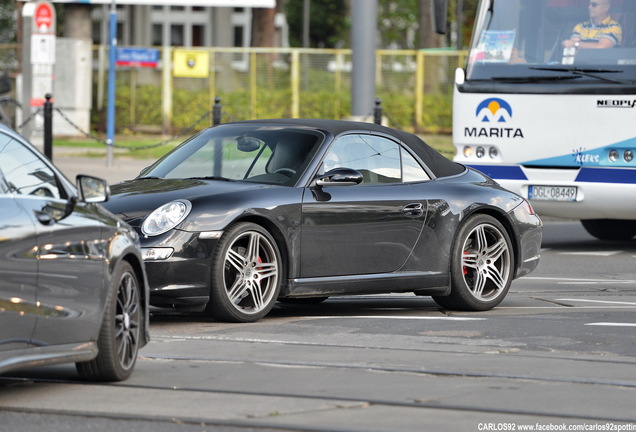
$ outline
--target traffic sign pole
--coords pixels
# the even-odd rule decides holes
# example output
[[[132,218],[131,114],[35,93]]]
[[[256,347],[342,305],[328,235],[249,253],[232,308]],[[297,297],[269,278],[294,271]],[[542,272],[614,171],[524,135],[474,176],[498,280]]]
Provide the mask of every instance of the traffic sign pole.
[[[56,16],[54,6],[48,1],[27,2],[22,9],[23,30],[22,45],[22,75],[23,79],[22,90],[23,121],[33,115],[38,109],[42,108],[45,102],[45,95],[53,93],[53,71],[55,63],[56,34]],[[34,121],[28,121],[20,131],[24,137],[31,141],[31,136],[34,129]]]
[[[109,168],[113,163],[113,153],[115,126],[115,77],[116,59],[117,37],[117,20],[115,0],[112,0],[111,4],[109,20],[109,65],[108,69],[107,108],[107,123],[106,127],[107,137],[107,159],[106,164]]]

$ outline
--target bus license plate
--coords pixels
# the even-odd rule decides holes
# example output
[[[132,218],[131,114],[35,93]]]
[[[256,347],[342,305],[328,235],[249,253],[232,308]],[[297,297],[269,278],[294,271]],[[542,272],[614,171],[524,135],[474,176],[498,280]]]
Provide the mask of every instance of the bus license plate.
[[[577,187],[573,186],[572,187],[554,186],[535,186],[529,186],[528,193],[528,198],[531,200],[558,201],[576,201],[577,191]]]

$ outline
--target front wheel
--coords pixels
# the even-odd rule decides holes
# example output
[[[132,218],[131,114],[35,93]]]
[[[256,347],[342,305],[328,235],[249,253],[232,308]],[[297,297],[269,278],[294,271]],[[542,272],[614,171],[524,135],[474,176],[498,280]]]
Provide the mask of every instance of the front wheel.
[[[499,304],[507,293],[513,279],[514,271],[514,260],[512,246],[507,232],[500,222],[488,215],[473,215],[461,226],[452,248],[451,263],[451,294],[447,296],[434,296],[433,298],[440,306],[451,309],[478,311],[490,310]]]
[[[273,237],[261,226],[251,223],[236,223],[225,232],[216,248],[213,261],[210,300],[205,311],[216,319],[232,322],[254,322],[265,316],[273,307],[279,294],[282,276],[282,262],[279,250]]]
[[[130,264],[122,261],[113,275],[112,286],[113,291],[106,306],[101,329],[97,342],[98,348],[98,354],[96,358],[87,362],[76,363],[76,369],[83,379],[94,381],[121,381],[127,379],[132,372],[135,365],[140,342],[143,314],[138,279]]]

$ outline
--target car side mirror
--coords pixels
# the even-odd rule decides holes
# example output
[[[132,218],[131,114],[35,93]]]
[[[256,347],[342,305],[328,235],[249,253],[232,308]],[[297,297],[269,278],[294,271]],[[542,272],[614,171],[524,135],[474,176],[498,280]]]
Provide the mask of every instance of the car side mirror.
[[[79,193],[79,200],[88,203],[102,203],[108,201],[110,194],[110,189],[106,180],[86,175],[77,175],[76,180],[77,186]]]
[[[363,175],[359,171],[349,168],[336,168],[316,177],[316,185],[321,186],[351,186],[359,184],[363,182]]]

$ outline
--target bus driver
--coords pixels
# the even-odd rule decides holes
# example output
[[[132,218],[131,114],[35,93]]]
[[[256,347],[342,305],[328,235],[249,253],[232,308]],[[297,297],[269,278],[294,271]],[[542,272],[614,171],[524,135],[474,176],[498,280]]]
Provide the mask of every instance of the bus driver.
[[[590,20],[578,24],[574,27],[572,36],[568,39],[562,42],[563,48],[588,49],[592,49],[613,48],[621,45],[622,39],[622,29],[619,23],[613,20],[610,16],[609,12],[611,7],[610,0],[590,0],[588,7]]]

